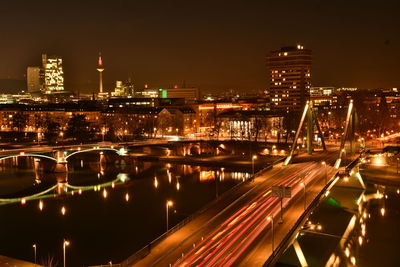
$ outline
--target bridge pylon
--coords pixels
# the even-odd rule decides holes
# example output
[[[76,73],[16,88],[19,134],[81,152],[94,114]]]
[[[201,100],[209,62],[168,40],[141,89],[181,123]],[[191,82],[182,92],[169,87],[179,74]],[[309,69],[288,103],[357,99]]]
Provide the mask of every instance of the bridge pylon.
[[[346,122],[344,132],[341,139],[341,143],[339,152],[339,156],[335,163],[334,167],[337,169],[340,167],[341,162],[343,155],[346,151],[345,150],[346,139],[350,142],[350,154],[354,154],[356,150],[356,146],[355,133],[357,132],[358,128],[358,116],[356,110],[355,110],[353,101],[351,98],[349,105],[347,114],[346,118]]]
[[[297,146],[297,142],[305,121],[307,119],[306,125],[307,125],[306,129],[307,133],[307,153],[311,155],[313,150],[312,146],[312,142],[315,126],[318,132],[318,134],[321,139],[323,150],[327,151],[323,135],[320,127],[318,121],[316,114],[314,110],[312,101],[307,101],[303,111],[299,125],[297,130],[295,136],[289,156],[285,160],[283,164],[284,166],[288,165],[291,161]]]

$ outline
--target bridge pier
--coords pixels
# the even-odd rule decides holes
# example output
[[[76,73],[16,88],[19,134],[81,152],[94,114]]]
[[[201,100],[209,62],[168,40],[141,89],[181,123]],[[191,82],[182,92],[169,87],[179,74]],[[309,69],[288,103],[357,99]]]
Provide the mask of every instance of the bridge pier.
[[[56,156],[57,161],[55,166],[53,170],[53,172],[58,173],[67,172],[68,170],[67,161],[65,157],[64,151],[57,151]]]
[[[68,166],[66,161],[64,162],[57,162],[53,170],[53,172],[58,173],[68,172]]]

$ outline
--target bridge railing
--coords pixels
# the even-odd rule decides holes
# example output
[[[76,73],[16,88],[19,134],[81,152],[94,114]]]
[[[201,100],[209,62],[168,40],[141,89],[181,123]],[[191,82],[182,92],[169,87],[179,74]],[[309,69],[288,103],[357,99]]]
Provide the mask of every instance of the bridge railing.
[[[222,198],[228,195],[237,190],[244,184],[252,181],[256,177],[260,176],[267,171],[273,168],[273,166],[284,161],[286,157],[284,157],[271,163],[267,166],[256,173],[248,179],[236,185],[227,191],[223,193],[217,198],[207,204],[202,208],[191,215],[187,217],[172,228],[167,232],[164,233],[144,247],[136,252],[124,261],[121,263],[121,267],[126,267],[131,265],[147,256],[151,251],[151,249],[167,237],[180,229],[190,222],[195,218],[204,212],[212,206],[218,201]]]

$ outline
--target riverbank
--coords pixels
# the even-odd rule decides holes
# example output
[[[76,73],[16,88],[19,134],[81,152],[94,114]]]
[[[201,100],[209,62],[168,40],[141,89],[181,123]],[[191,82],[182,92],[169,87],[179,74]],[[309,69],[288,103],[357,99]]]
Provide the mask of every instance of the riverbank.
[[[156,156],[144,154],[131,154],[129,155],[139,160],[148,161],[160,161],[169,163],[194,165],[216,167],[231,167],[251,169],[254,163],[255,172],[256,171],[265,167],[283,158],[282,156],[257,156],[257,158],[252,161],[251,157],[249,156],[224,155],[218,156],[205,155],[195,156]]]

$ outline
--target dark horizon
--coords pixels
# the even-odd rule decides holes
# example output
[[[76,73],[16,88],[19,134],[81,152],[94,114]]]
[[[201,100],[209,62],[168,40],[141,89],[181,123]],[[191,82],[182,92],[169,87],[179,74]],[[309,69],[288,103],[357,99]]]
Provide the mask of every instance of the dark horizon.
[[[400,59],[400,39],[398,33],[397,11],[400,4],[394,2],[378,3],[370,1],[338,1],[331,3],[320,1],[287,1],[283,3],[267,3],[260,1],[245,4],[238,1],[231,1],[226,4],[204,1],[197,3],[183,1],[131,3],[127,1],[79,1],[57,2],[46,1],[28,2],[18,0],[0,4],[0,30],[3,36],[0,46],[1,59],[0,66],[0,78],[24,79],[27,66],[40,65],[42,52],[63,57],[66,89],[90,93],[97,90],[98,74],[96,70],[97,56],[101,51],[105,66],[104,77],[107,92],[112,89],[116,80],[125,80],[131,77],[139,89],[145,83],[157,87],[184,83],[201,88],[205,92],[216,89],[262,90],[268,86],[266,60],[268,53],[281,47],[301,44],[313,51],[313,65],[312,80],[314,86],[326,86],[370,88],[399,87],[398,63]]]

